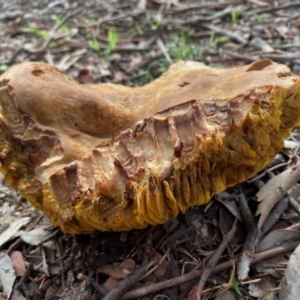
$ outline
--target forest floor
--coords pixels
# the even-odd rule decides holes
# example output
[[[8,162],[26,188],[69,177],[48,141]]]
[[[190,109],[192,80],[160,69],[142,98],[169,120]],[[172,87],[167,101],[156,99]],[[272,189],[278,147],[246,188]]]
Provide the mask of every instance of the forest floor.
[[[123,233],[105,232],[88,235],[69,235],[52,226],[42,213],[34,209],[1,179],[0,204],[0,300],[11,294],[11,299],[106,299],[199,299],[200,294],[203,299],[291,299],[280,293],[291,272],[286,272],[289,259],[300,241],[299,188],[296,183],[273,209],[263,234],[257,232],[257,217],[250,216],[253,227],[250,227],[240,217],[234,237],[230,236],[235,217],[247,199],[253,214],[257,206],[256,192],[272,177],[281,174],[299,160],[298,153],[299,129],[295,129],[283,152],[277,155],[271,166],[281,165],[268,171],[262,178],[229,189],[205,207],[196,207],[163,225]],[[223,68],[250,63],[265,58],[288,65],[294,74],[300,74],[300,1],[240,0],[211,1],[207,0],[51,0],[0,0],[0,75],[12,65],[26,61],[40,61],[54,65],[82,84],[110,82],[132,86],[138,86],[148,83],[166,71],[172,62],[180,60],[197,60],[213,67]],[[294,263],[297,281],[300,275],[300,264],[294,253]],[[9,270],[8,256],[15,270]],[[246,276],[240,276],[239,272],[246,272]],[[226,249],[223,254],[219,245]],[[251,247],[250,238],[255,241]],[[245,271],[250,264],[250,272]]]

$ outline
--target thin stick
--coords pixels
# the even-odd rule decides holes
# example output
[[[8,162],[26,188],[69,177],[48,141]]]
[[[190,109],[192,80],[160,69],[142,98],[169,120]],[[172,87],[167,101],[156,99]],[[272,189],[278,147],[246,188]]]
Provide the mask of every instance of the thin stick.
[[[198,285],[196,294],[197,300],[200,300],[201,298],[202,291],[207,280],[213,271],[216,266],[216,265],[224,251],[233,238],[236,230],[237,219],[236,218],[232,228],[224,237],[221,244],[219,246],[214,253],[207,263],[205,268],[202,273]]]
[[[136,270],[135,271],[135,272],[124,279],[112,290],[102,299],[104,300],[115,300],[120,299],[124,292],[133,285],[137,282],[145,275],[147,270],[156,262],[154,261],[149,262],[147,265]]]
[[[179,285],[183,283],[196,278],[200,276],[203,270],[195,270],[183,275],[172,279],[161,282],[148,286],[142,287],[126,293],[119,299],[124,300],[133,299],[138,297],[142,297],[148,294],[156,292],[163,289]],[[252,260],[252,264],[256,263],[265,259],[285,253],[292,251],[299,245],[299,241],[278,247],[256,254]],[[211,274],[212,275],[216,274],[231,268],[237,259],[233,259],[235,260],[225,262],[218,265],[214,269]]]
[[[39,49],[33,50],[23,49],[27,52],[34,54],[36,54],[44,52],[48,47],[52,41],[54,37],[55,32],[66,23],[66,21],[80,13],[85,9],[81,8],[77,10],[76,10],[73,12],[68,14],[62,19],[60,23],[57,24],[50,30],[49,37]]]
[[[254,256],[256,247],[258,240],[258,231],[257,224],[251,212],[245,197],[241,190],[239,197],[238,195],[239,204],[241,208],[241,212],[243,219],[245,225],[247,230],[247,235],[242,251],[239,256],[237,264],[237,272],[239,280],[245,280],[248,275],[249,270],[251,262]]]
[[[165,57],[168,62],[170,63],[174,62],[173,61],[170,56],[167,49],[164,44],[162,40],[160,39],[158,39],[157,38],[156,43]]]

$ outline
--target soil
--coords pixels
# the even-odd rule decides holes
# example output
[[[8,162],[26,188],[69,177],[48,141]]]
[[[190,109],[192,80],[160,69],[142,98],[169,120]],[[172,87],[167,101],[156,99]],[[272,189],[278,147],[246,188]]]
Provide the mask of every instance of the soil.
[[[296,236],[282,244],[286,251],[276,253],[276,244],[272,248],[275,252],[253,263],[246,279],[240,280],[233,260],[242,250],[246,236],[257,234],[255,225],[257,220],[253,215],[257,206],[256,193],[272,176],[279,174],[298,160],[298,152],[289,147],[276,157],[272,165],[282,164],[261,178],[227,190],[205,207],[196,207],[163,225],[123,233],[103,232],[90,235],[68,235],[53,227],[45,217],[20,196],[1,179],[0,192],[0,233],[5,232],[16,221],[28,217],[27,223],[14,232],[8,230],[10,237],[6,242],[1,242],[2,251],[8,254],[20,253],[19,259],[11,258],[18,276],[14,282],[11,299],[136,299],[198,299],[200,274],[205,284],[201,291],[202,299],[260,299],[267,292],[271,300],[279,298],[279,282],[284,275],[289,253],[297,246],[290,247]],[[288,65],[295,74],[300,74],[300,1],[250,0],[246,1],[164,0],[84,0],[48,0],[0,0],[0,75],[12,65],[26,61],[40,61],[55,65],[81,84],[90,83],[110,82],[133,86],[142,85],[154,79],[167,70],[171,63],[180,60],[197,60],[211,66],[223,68],[247,63],[266,58]],[[295,202],[285,197],[271,218],[271,225],[265,233],[287,228],[300,222],[298,211],[299,190],[296,184],[287,196],[295,198]],[[226,235],[234,225],[234,215],[239,213],[239,207],[243,201],[235,202],[240,194],[247,199],[250,209],[250,217],[254,225],[250,230],[240,217],[234,237]],[[299,129],[296,129],[289,141],[299,142]],[[224,268],[215,267],[216,262],[228,265]],[[218,254],[220,244],[227,249]],[[250,249],[253,257],[256,249]],[[18,270],[17,264],[25,265]],[[4,288],[1,295],[5,300]]]

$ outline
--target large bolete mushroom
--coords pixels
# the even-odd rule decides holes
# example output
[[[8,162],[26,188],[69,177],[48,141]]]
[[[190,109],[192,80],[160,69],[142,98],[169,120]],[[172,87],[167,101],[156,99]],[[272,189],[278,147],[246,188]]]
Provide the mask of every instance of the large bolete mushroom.
[[[14,66],[0,77],[0,155],[1,169],[7,181],[35,206],[46,214],[54,224],[69,233],[88,233],[95,230],[116,231],[144,228],[150,224],[161,224],[189,207],[206,203],[216,194],[254,175],[270,162],[283,145],[283,141],[300,119],[300,78],[292,75],[288,67],[265,60],[245,66],[226,69],[214,69],[197,62],[180,62],[175,64],[161,77],[145,86],[132,88],[113,84],[82,85],[70,79],[55,67],[46,64],[29,62]]]

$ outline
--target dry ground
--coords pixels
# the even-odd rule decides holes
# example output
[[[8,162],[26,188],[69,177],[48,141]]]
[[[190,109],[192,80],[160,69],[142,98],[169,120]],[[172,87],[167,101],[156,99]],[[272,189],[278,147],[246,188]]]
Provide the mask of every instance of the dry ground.
[[[298,160],[298,152],[291,149],[300,138],[296,130],[292,137],[292,141],[284,152],[278,155],[273,163],[282,165],[253,183],[245,183],[222,194],[205,208],[195,208],[164,225],[127,233],[101,233],[83,236],[66,235],[51,226],[41,213],[35,210],[2,181],[0,211],[1,248],[10,256],[18,275],[14,282],[12,299],[105,299],[134,299],[134,295],[141,299],[195,299],[199,293],[199,278],[202,268],[206,270],[203,274],[212,271],[211,276],[201,275],[205,285],[202,292],[202,299],[279,299],[280,282],[285,271],[289,256],[299,240],[299,193],[296,185],[277,205],[264,232],[265,236],[273,234],[270,238],[272,243],[260,248],[246,279],[240,281],[233,258],[241,252],[248,230],[248,238],[258,237],[255,227],[256,219],[250,214],[250,227],[239,219],[234,237],[225,234],[233,227],[234,216],[238,211],[235,201],[241,189],[243,193],[238,205],[243,206],[243,200],[247,199],[253,213],[257,205],[255,194],[270,177],[280,173]],[[140,0],[133,1],[107,0],[55,0],[51,1],[37,0],[0,0],[0,74],[14,64],[26,61],[43,61],[55,65],[66,72],[69,76],[82,83],[111,82],[134,86],[149,82],[166,70],[173,60],[198,60],[212,66],[223,67],[248,63],[265,57],[289,65],[295,74],[300,74],[300,1],[250,0],[246,1]],[[222,241],[228,244],[224,252],[209,260]],[[217,262],[221,255],[220,266],[214,267],[212,261]],[[125,276],[120,285],[116,286],[116,282]],[[3,277],[0,260],[0,280]],[[113,288],[115,295],[106,293]],[[4,287],[2,294],[3,299],[7,291]],[[249,250],[254,256],[254,248]],[[7,241],[2,233],[6,232]]]

